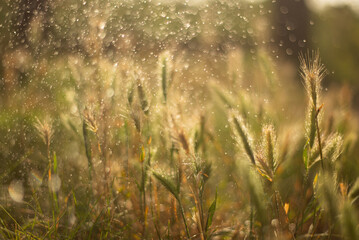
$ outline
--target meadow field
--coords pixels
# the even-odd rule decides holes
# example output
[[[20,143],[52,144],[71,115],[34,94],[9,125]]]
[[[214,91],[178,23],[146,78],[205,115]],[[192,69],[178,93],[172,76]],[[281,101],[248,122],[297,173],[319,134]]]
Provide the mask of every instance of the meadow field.
[[[199,0],[195,1],[125,0],[35,0],[4,0],[0,5],[0,208],[0,239],[307,239],[359,239],[359,141],[358,90],[357,59],[359,46],[357,30],[350,30],[352,35],[345,35],[340,21],[332,20],[349,9],[328,10],[326,22],[315,13],[301,20],[309,26],[308,39],[300,38],[293,29],[300,29],[300,25],[287,24],[289,45],[272,34],[275,29],[276,1]],[[353,13],[347,23],[359,29],[358,17]],[[287,14],[291,9],[280,5],[279,14]]]

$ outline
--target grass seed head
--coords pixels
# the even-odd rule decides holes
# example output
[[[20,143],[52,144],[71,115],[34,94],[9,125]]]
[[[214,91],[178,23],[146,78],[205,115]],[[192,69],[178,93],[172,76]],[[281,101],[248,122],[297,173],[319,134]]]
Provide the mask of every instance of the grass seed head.
[[[170,75],[172,68],[172,57],[169,52],[170,51],[164,51],[159,57],[159,63],[158,61],[159,66],[160,80],[160,82],[162,89],[164,100],[166,103],[167,99],[168,88],[171,82]]]
[[[51,141],[53,136],[53,132],[52,125],[50,120],[45,120],[42,122],[37,118],[36,117],[36,122],[34,125],[37,130],[39,135],[42,139],[46,145],[46,146],[50,146]]]
[[[306,133],[308,141],[311,148],[314,144],[316,133],[316,127],[315,122],[318,116],[319,111],[318,106],[318,102],[320,101],[321,83],[327,72],[324,66],[321,62],[318,51],[312,51],[311,53],[309,52],[305,55],[301,54],[299,57],[300,63],[300,73],[303,80],[305,88],[307,92],[309,101],[305,125],[306,125]]]
[[[316,122],[315,124],[316,118],[316,112],[314,107],[312,106],[311,106],[307,109],[307,113],[305,122],[306,136],[309,141],[310,148],[311,147],[313,147],[316,135]]]
[[[211,174],[212,170],[212,163],[204,160],[199,157],[195,157],[194,159],[193,166],[193,173],[202,180],[203,183],[205,183],[209,178]]]
[[[127,99],[130,106],[132,105],[133,101],[135,86],[135,84],[133,83],[131,83],[128,89],[127,94]]]
[[[186,152],[187,153],[189,153],[190,149],[189,150],[189,145],[186,137],[183,131],[180,131],[178,135],[179,142],[180,142],[183,148]]]
[[[327,141],[327,143],[324,149],[324,153],[327,158],[333,161],[337,160],[340,155],[342,151],[343,143],[343,138],[340,134],[336,133],[334,134],[332,134]]]
[[[138,94],[142,110],[147,116],[149,112],[149,104],[147,99],[146,96],[143,83],[143,80],[138,79],[138,84],[137,86]]]
[[[303,81],[309,97],[310,102],[316,107],[319,100],[320,93],[321,89],[321,82],[327,73],[325,68],[321,61],[319,56],[319,52],[315,51],[310,52],[305,55],[301,54],[299,58],[300,62],[300,71]]]
[[[141,132],[142,124],[142,120],[140,112],[140,109],[136,110],[136,107],[134,111],[133,109],[130,114],[130,115],[134,122],[136,129],[139,133]]]
[[[264,151],[264,155],[267,162],[272,171],[275,172],[275,170],[277,166],[276,145],[276,134],[273,125],[264,125],[262,129],[262,148]]]
[[[89,109],[85,108],[84,112],[83,113],[84,122],[85,122],[87,129],[95,133],[97,133],[98,129],[98,127],[94,116]]]
[[[245,151],[248,156],[250,160],[255,166],[255,163],[256,165],[252,146],[252,138],[247,129],[242,118],[234,113],[232,113],[231,123],[233,131],[235,132],[237,136],[241,141]]]

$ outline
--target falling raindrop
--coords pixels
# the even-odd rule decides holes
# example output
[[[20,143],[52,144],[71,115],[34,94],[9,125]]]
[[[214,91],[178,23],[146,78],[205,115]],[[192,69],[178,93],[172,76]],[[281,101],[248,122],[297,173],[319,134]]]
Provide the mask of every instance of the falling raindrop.
[[[288,14],[289,11],[287,7],[285,6],[281,6],[280,8],[280,12],[283,14]]]
[[[286,54],[290,56],[293,55],[293,50],[291,48],[287,48],[286,50]]]

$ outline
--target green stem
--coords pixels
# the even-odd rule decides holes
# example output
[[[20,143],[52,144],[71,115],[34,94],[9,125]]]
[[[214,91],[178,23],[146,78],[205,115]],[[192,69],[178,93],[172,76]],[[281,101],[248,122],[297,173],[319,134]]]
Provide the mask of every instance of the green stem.
[[[319,124],[318,117],[319,114],[321,109],[322,109],[323,105],[323,104],[318,108],[316,109],[315,118],[315,126],[317,130],[318,142],[319,148],[320,160],[322,167],[323,171],[324,169],[324,160],[323,155],[322,142],[320,138]]]
[[[252,202],[251,200],[250,213],[250,225],[249,234],[249,238],[250,240],[254,239],[253,232],[253,209]]]
[[[318,120],[318,116],[321,108],[322,107],[318,108],[317,113],[316,111],[315,121],[317,133],[318,142],[320,155],[322,169],[324,169],[323,153],[322,150],[321,139],[319,125]]]
[[[190,239],[190,235],[188,227],[185,216],[183,207],[181,201],[178,199],[177,198],[180,209],[181,215],[184,222],[185,227],[186,231],[187,238]]]
[[[89,177],[90,185],[92,186],[92,160],[91,143],[88,134],[87,126],[84,120],[83,122],[83,131],[84,143],[85,147],[86,155],[88,161],[88,165]],[[92,193],[92,188],[91,189],[91,195]]]
[[[145,181],[145,174],[144,166],[145,160],[143,160],[143,162],[141,164],[142,177],[141,190],[142,194],[143,212],[142,210],[143,216],[143,225],[144,223],[143,236],[147,235],[146,234],[146,198]]]

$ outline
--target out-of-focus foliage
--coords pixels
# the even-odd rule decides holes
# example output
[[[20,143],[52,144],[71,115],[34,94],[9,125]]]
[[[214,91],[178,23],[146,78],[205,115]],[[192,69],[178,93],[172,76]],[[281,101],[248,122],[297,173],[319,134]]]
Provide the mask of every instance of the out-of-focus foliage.
[[[304,55],[300,66],[287,62],[285,57],[277,58],[277,51],[271,52],[274,43],[271,19],[272,6],[270,2],[253,4],[246,1],[225,0],[193,1],[146,1],[8,0],[0,3],[0,55],[1,59],[0,118],[0,239],[15,239],[29,237],[36,239],[291,239],[326,237],[351,238],[358,236],[358,140],[358,119],[353,109],[351,88],[339,85],[322,89],[322,77],[327,77],[318,55]],[[324,64],[332,58],[329,48],[323,45]],[[334,59],[330,69],[341,66]]]
[[[314,24],[312,31],[312,39],[317,47],[321,50],[321,54],[327,66],[333,73],[330,77],[332,81],[349,83],[351,86],[355,87],[356,92],[358,88],[358,78],[359,74],[357,66],[359,59],[358,55],[359,51],[359,15],[348,7],[342,6],[344,7],[328,8],[318,14],[317,18],[313,20]]]

